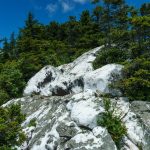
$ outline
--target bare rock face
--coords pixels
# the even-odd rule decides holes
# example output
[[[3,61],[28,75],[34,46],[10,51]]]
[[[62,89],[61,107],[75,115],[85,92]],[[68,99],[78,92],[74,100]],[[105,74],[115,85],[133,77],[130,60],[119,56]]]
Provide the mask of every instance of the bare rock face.
[[[19,150],[117,150],[115,143],[106,128],[97,125],[97,116],[105,111],[102,98],[100,93],[109,93],[110,91],[108,86],[111,81],[111,75],[114,73],[119,74],[123,66],[115,64],[110,64],[96,70],[93,69],[92,64],[96,57],[97,52],[101,51],[101,46],[84,54],[73,62],[69,64],[63,65],[56,68],[51,66],[46,66],[33,77],[29,81],[24,91],[24,98],[14,99],[3,105],[4,107],[16,103],[21,104],[22,112],[27,115],[25,122],[22,125],[24,131],[28,137],[22,146],[16,148]],[[111,102],[116,104],[115,113],[114,115],[120,115],[122,121],[125,125],[127,129],[127,135],[123,137],[120,149],[123,150],[145,150],[149,150],[150,140],[150,104],[146,102],[135,101],[130,104],[126,98],[121,97],[117,100],[111,98]],[[36,126],[29,126],[30,122],[33,118],[36,122]]]
[[[26,121],[22,125],[24,130],[28,137],[28,140],[20,147],[17,149],[46,150],[68,150],[66,149],[74,150],[78,149],[79,150],[87,150],[112,149],[116,149],[115,144],[106,129],[102,127],[98,127],[96,123],[96,117],[99,112],[105,111],[101,106],[102,101],[94,96],[87,92],[88,93],[82,93],[75,95],[69,95],[60,97],[58,96],[46,97],[40,96],[26,97],[10,101],[7,105],[11,105],[13,103],[17,103],[21,104],[22,108],[22,112],[27,114]],[[29,127],[30,120],[36,118],[36,127]],[[84,96],[87,98],[83,100]],[[91,116],[88,116],[90,112]],[[75,105],[71,106],[68,105]],[[76,111],[75,109],[76,106]],[[93,110],[93,115],[92,113]]]
[[[148,144],[143,144],[143,149],[148,149],[150,148],[149,144],[150,146],[150,102],[140,101],[135,101],[131,103],[131,109],[136,115],[139,119],[139,125],[140,123],[143,128],[143,130],[145,137],[144,135],[144,139],[140,139],[146,143]]]
[[[97,89],[101,92],[109,93],[108,85],[110,82],[111,74],[114,73],[119,73],[123,66],[114,64],[110,64],[103,67],[94,71],[92,64],[96,57],[96,54],[100,51],[102,47],[98,47],[84,54],[75,60],[74,62],[57,67],[47,66],[40,70],[35,76],[30,79],[24,91],[24,96],[29,95],[37,93],[46,96],[62,96],[67,95],[73,93],[77,93],[82,92],[88,90],[96,91]]]

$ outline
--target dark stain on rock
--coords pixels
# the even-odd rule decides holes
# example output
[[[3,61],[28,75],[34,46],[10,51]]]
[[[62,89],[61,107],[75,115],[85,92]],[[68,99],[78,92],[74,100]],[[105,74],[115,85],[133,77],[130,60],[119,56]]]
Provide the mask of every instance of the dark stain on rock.
[[[50,82],[55,79],[52,77],[52,72],[48,72],[50,73],[47,73],[47,75],[43,81],[43,82],[38,83],[38,87],[37,85],[38,88],[43,87],[49,82]]]
[[[52,91],[52,96],[64,96],[70,94],[68,90],[66,88],[66,90],[60,87],[58,87]]]
[[[73,81],[73,83],[70,83],[68,87],[68,91],[71,91],[73,87],[76,87],[77,86],[82,88],[83,90],[84,86],[84,82],[82,77],[79,78]]]

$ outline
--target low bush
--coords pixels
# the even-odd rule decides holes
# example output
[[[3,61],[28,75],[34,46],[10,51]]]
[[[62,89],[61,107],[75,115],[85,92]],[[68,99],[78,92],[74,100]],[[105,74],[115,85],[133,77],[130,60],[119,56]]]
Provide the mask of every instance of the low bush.
[[[21,109],[20,105],[12,105],[12,106],[4,108],[2,107],[0,107],[0,150],[12,150],[14,146],[18,146],[22,144],[25,141],[26,137],[22,130],[21,124],[25,119],[25,115],[21,113]]]
[[[23,78],[23,74],[21,72],[19,68],[20,68],[20,63],[15,61],[10,61],[12,62],[7,62],[4,64],[3,65],[0,69],[0,99],[1,97],[0,101],[0,105],[1,105],[6,102],[10,99],[18,97],[22,95],[23,88],[25,87],[25,82]]]
[[[127,63],[122,71],[122,79],[118,81],[115,82],[115,85],[113,82],[113,88],[117,88],[121,90],[124,96],[128,97],[130,101],[137,100],[150,101],[150,59],[142,57],[143,58],[138,58],[133,60],[129,63]]]
[[[114,105],[113,107],[109,98],[104,98],[103,100],[105,111],[103,114],[103,115],[98,116],[97,123],[100,126],[106,127],[109,133],[116,144],[118,147],[119,145],[119,144],[123,136],[127,133],[125,125],[123,125],[123,124],[120,117],[115,116],[114,113]]]
[[[28,125],[28,127],[32,127],[30,126],[36,127],[36,118],[32,118],[34,119],[31,119]]]
[[[93,63],[94,70],[95,69],[102,67],[104,65],[112,63],[121,63],[127,59],[127,52],[124,50],[120,49],[116,47],[114,47],[108,48],[106,47],[102,49],[97,57]]]

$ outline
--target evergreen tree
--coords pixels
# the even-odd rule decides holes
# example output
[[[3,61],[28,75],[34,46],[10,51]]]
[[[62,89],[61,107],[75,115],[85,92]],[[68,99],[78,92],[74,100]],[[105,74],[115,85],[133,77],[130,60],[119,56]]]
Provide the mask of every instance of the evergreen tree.
[[[0,97],[1,97],[0,101],[0,105],[4,103],[5,101],[6,103],[8,99],[14,98],[20,96],[21,96],[23,89],[25,85],[25,84],[24,80],[23,75],[20,69],[20,63],[15,61],[8,61],[1,66],[0,67]]]
[[[140,12],[142,16],[146,16],[150,15],[150,3],[146,3],[142,4],[142,5],[140,9]]]
[[[143,11],[143,14],[141,11],[141,14],[138,14],[131,17],[130,21],[132,29],[131,31],[134,43],[134,45],[132,47],[132,58],[133,58],[137,57],[146,52],[146,54],[149,50],[149,46],[148,46],[150,43],[150,15],[149,15],[145,13],[145,16]],[[142,4],[141,10],[146,7],[145,3],[143,6]]]
[[[17,42],[17,46],[19,53],[22,52],[35,51],[39,48],[39,44],[40,40],[44,40],[45,36],[44,33],[44,29],[43,25],[42,25],[36,20],[32,14],[33,13],[29,13],[26,21],[25,22],[25,27],[22,29],[20,31]]]
[[[100,27],[101,25],[100,26],[101,21],[100,23],[103,11],[103,7],[101,6],[96,6],[93,11],[93,18],[94,22],[96,22]]]
[[[25,119],[25,115],[21,113],[21,109],[20,105],[12,105],[12,106],[4,108],[2,107],[0,107],[0,149],[3,150],[10,150],[15,149],[14,146],[19,146],[25,141],[26,137],[22,130],[21,124]]]
[[[79,38],[79,33],[80,29],[79,31],[79,25],[77,21],[75,16],[71,16],[70,15],[69,20],[67,23],[67,27],[66,31],[67,35],[67,42],[71,47],[75,46],[78,36]]]
[[[30,11],[27,18],[27,20],[25,22],[25,26],[23,30],[21,31],[24,36],[33,37],[31,38],[36,38],[38,33],[36,32],[36,28],[37,28],[39,24],[37,20],[33,18],[35,17],[33,15]]]
[[[15,35],[14,32],[13,32],[10,37],[10,49],[14,49],[16,45]]]
[[[8,39],[6,38],[4,38],[2,51],[3,53],[3,58],[5,59],[9,59],[10,57],[9,50],[10,52],[10,45],[9,47]]]
[[[18,54],[17,55],[16,44],[15,33],[13,32],[10,37],[10,41],[9,45],[10,51],[10,55],[11,59],[17,58]]]
[[[83,11],[80,17],[80,23],[84,26],[85,25],[89,25],[91,22],[91,18],[90,14],[88,10],[84,10],[86,11]]]
[[[50,24],[46,26],[46,35],[47,39],[53,40],[51,39],[57,39],[57,40],[61,39],[59,36],[59,29],[60,31],[59,27],[60,28],[58,23],[54,21],[52,22],[50,22]]]
[[[149,3],[143,4],[140,9],[136,9],[133,7],[128,7],[124,0],[93,0],[93,4],[96,6],[93,10],[91,15],[88,9],[82,12],[79,21],[74,16],[70,16],[68,21],[63,23],[59,23],[54,21],[49,23],[48,25],[44,25],[38,22],[34,17],[32,13],[29,13],[25,22],[25,26],[20,30],[18,35],[15,39],[14,33],[11,33],[10,40],[4,39],[0,54],[0,90],[1,104],[11,98],[20,96],[24,87],[24,81],[28,81],[36,72],[44,66],[49,64],[56,66],[66,63],[68,63],[76,58],[83,53],[90,49],[98,46],[104,44],[105,46],[101,53],[97,58],[94,65],[97,68],[108,63],[122,63],[127,60],[138,58],[142,56],[146,59],[149,57],[150,49],[149,47],[150,43],[150,13],[149,9],[150,5]]]
[[[43,35],[44,30],[44,26],[38,22],[39,21],[35,19],[32,13],[29,13],[27,18],[25,22],[25,26],[24,28],[20,30],[20,33],[19,38],[28,38],[26,37],[33,39],[39,39],[39,40],[44,38],[44,33]]]
[[[95,12],[94,12],[97,16],[97,18],[101,21],[99,21],[101,29],[101,30],[106,38],[105,41],[105,45],[108,45],[109,48],[114,42],[118,41],[119,38],[118,35],[119,34],[124,30],[127,30],[128,26],[127,19],[128,10],[124,0],[116,0],[118,1],[110,0],[103,0],[103,9],[99,8],[97,8],[98,10],[95,9]],[[96,0],[95,3],[97,2],[98,3],[100,1]],[[117,35],[117,37],[116,37],[112,35]],[[119,30],[120,32],[120,33],[118,32]],[[119,36],[122,37],[122,35]],[[101,10],[101,14],[100,12]],[[117,41],[114,41],[115,40]]]

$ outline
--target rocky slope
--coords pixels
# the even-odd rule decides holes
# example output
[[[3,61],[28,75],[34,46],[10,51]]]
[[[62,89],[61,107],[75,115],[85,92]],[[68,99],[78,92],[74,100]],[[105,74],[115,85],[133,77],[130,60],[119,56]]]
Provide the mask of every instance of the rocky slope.
[[[50,66],[46,66],[33,77],[29,81],[24,91],[24,98],[14,99],[5,104],[4,106],[10,105],[13,103],[20,103],[22,108],[22,112],[27,114],[26,120],[22,125],[28,137],[27,141],[20,147],[17,149],[30,150],[115,150],[117,148],[106,128],[97,125],[96,119],[98,115],[105,112],[101,95],[110,92],[115,95],[122,95],[117,91],[110,90],[108,86],[112,79],[111,75],[114,73],[119,75],[123,66],[115,64],[110,64],[96,70],[93,70],[92,63],[95,59],[97,54],[101,49],[103,47],[99,47],[84,54],[74,61],[74,62],[57,67]],[[116,115],[120,115],[127,129],[127,136],[124,135],[120,149],[125,150],[146,150],[150,150],[150,102],[135,101],[130,104],[126,98],[120,96],[120,99],[110,99],[113,103],[115,102]],[[36,119],[36,126],[29,126],[29,124],[32,119]]]

